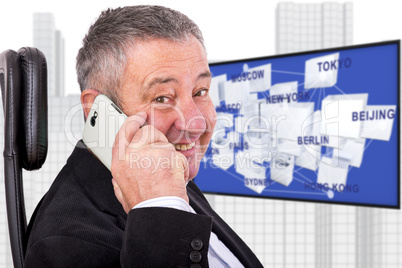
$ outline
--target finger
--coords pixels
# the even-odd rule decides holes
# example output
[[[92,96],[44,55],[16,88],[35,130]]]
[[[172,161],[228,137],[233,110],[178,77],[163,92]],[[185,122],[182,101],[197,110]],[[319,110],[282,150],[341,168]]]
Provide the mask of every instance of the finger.
[[[136,132],[133,137],[130,144],[130,148],[139,148],[148,145],[152,144],[165,145],[169,146],[170,144],[167,138],[163,133],[153,126],[151,125],[146,125]]]
[[[129,146],[130,142],[137,131],[145,124],[147,116],[146,112],[141,112],[127,118],[121,127],[116,135],[113,147],[112,156],[114,158],[116,157],[116,153],[118,153],[119,159],[124,159],[127,146]]]

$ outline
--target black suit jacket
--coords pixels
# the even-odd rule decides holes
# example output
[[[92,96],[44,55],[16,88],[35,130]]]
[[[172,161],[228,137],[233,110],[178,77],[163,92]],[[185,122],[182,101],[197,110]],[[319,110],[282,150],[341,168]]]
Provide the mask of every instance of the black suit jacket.
[[[170,208],[142,208],[133,210],[127,215],[118,201],[115,197],[111,181],[112,177],[110,171],[88,151],[84,144],[80,141],[45,196],[37,212],[28,229],[30,233],[26,254],[25,263],[26,267],[168,267],[190,267],[194,264],[198,264],[202,267],[208,267],[207,255],[211,229],[225,245],[229,248],[245,267],[262,267],[261,263],[247,246],[234,232],[212,209],[203,195],[194,182],[189,182],[187,188],[190,204],[198,214],[194,214]],[[194,247],[194,241],[202,241],[202,248]]]

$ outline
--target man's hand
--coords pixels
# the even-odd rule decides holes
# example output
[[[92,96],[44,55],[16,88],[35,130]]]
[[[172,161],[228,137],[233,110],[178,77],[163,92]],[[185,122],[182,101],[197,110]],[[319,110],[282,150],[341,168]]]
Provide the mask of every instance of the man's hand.
[[[182,198],[188,202],[188,198],[186,190],[186,183],[188,179],[188,165],[187,160],[181,153],[176,151],[173,145],[169,143],[165,135],[151,125],[147,125],[143,126],[146,120],[146,113],[138,113],[138,114],[128,117],[117,134],[113,148],[111,169],[115,194],[117,198],[127,213],[136,205],[141,202],[153,198],[165,196],[177,196]]]

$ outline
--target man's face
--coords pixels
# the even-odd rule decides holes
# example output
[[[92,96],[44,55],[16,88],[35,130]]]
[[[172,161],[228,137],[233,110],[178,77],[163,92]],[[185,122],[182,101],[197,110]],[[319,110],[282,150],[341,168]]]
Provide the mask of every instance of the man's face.
[[[192,37],[186,41],[178,42],[162,39],[157,39],[149,41],[138,42],[129,54],[127,65],[119,94],[122,101],[121,107],[128,116],[144,110],[148,114],[147,123],[154,126],[165,135],[170,143],[187,158],[189,165],[189,179],[194,178],[198,172],[200,160],[205,153],[212,136],[212,132],[215,126],[216,113],[208,92],[210,86],[211,78],[205,50],[196,38]]]

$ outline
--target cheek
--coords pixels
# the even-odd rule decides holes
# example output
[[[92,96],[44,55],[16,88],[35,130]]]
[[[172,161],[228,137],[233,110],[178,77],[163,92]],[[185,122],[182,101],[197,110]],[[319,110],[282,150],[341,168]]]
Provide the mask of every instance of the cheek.
[[[208,105],[207,109],[204,110],[203,116],[205,120],[206,125],[206,129],[207,128],[205,132],[202,136],[202,144],[207,145],[208,145],[212,137],[213,132],[215,128],[216,122],[216,113],[214,108],[213,105]]]
[[[217,120],[216,112],[212,103],[211,101],[211,103],[207,105],[204,109],[203,117],[205,118],[206,123],[208,132],[213,132],[216,124]],[[212,136],[212,133],[211,134]]]
[[[171,113],[173,112],[163,112],[152,108],[150,112],[148,112],[148,116],[147,123],[153,126],[165,135],[166,135],[169,129],[171,128],[174,123],[176,117]]]
[[[122,103],[122,107],[121,107],[124,113],[128,116],[130,116],[138,113],[144,111],[149,115],[149,112],[150,108],[148,104],[144,104],[140,103],[136,100],[131,101],[127,102],[123,101]]]

